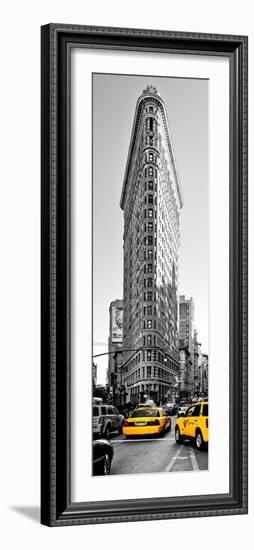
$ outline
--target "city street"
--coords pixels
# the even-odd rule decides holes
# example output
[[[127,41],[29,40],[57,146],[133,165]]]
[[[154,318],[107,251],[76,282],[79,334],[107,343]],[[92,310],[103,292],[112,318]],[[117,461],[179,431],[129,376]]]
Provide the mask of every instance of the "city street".
[[[187,441],[179,445],[175,444],[174,427],[176,417],[172,417],[172,429],[162,438],[153,437],[149,438],[131,439],[126,440],[124,435],[112,435],[111,439],[114,449],[114,455],[110,475],[160,472],[193,471],[206,470],[208,467],[208,451],[199,452],[192,443]]]

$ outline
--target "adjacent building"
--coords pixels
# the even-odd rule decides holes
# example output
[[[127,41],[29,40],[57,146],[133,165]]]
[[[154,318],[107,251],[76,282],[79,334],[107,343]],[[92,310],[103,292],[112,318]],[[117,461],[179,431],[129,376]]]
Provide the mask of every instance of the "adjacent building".
[[[202,355],[201,348],[201,344],[198,340],[198,334],[196,328],[194,331],[194,395],[198,397],[201,393],[201,378],[200,374],[201,362],[201,353]]]
[[[194,328],[194,302],[192,297],[188,299],[184,295],[180,295],[179,298],[179,346],[186,347],[191,354],[193,354]]]
[[[208,370],[209,364],[208,355],[203,353],[202,352],[201,371],[200,375],[201,383],[201,395],[207,397],[208,397]]]
[[[179,217],[183,202],[164,102],[154,86],[147,86],[137,102],[120,204],[124,214],[123,252],[124,250],[123,329],[122,379],[127,391],[127,401],[135,403],[148,397],[159,403],[169,399],[172,394],[176,379],[179,375],[178,330],[178,268],[180,235],[179,230]],[[109,366],[110,373],[113,366]]]
[[[192,366],[191,357],[190,353],[186,347],[180,348],[179,349],[180,366],[179,371],[179,400],[191,398],[193,394],[192,395],[192,390],[190,380],[190,376],[189,376]]]
[[[93,361],[92,370],[93,384],[93,388],[96,388],[97,384],[97,363],[96,365]]]
[[[194,395],[194,303],[193,298],[186,298],[185,295],[180,295],[179,298],[179,350],[184,349],[187,351],[186,358],[188,357],[188,360],[186,360],[186,370],[185,377],[187,381],[185,391],[189,394],[185,396],[188,397]]]
[[[197,397],[208,397],[208,378],[209,360],[208,355],[202,352],[202,346],[198,339],[198,334],[196,329],[194,332],[194,395]]]
[[[107,383],[112,399],[115,403],[120,400],[119,391],[121,391],[122,381],[122,357],[123,335],[123,299],[116,299],[110,303],[109,312],[109,327],[108,350],[108,360]]]

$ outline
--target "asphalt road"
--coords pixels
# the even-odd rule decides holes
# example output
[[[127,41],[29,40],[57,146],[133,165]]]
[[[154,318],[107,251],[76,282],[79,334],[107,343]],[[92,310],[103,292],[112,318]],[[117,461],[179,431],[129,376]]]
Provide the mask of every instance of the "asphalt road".
[[[111,470],[111,475],[121,474],[147,473],[158,472],[195,471],[208,469],[208,451],[197,451],[193,443],[186,441],[178,445],[175,442],[174,431],[175,417],[172,417],[172,429],[162,438],[153,437],[138,439],[126,439],[124,435],[112,435],[111,439],[114,449],[114,455]]]

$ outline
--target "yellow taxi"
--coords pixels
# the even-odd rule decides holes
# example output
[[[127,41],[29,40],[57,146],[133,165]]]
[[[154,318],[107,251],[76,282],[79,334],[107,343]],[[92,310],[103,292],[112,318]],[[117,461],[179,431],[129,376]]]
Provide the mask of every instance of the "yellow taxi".
[[[155,434],[163,436],[167,431],[170,431],[171,427],[171,420],[170,416],[166,415],[162,408],[158,407],[143,407],[141,408],[136,408],[132,413],[129,418],[124,421],[123,426],[123,433],[127,438],[131,436],[147,435],[151,435]]]
[[[177,419],[175,426],[175,440],[177,444],[181,443],[185,439],[190,439],[195,441],[196,447],[200,450],[208,446],[208,400],[198,402],[194,403],[188,408],[183,416]]]

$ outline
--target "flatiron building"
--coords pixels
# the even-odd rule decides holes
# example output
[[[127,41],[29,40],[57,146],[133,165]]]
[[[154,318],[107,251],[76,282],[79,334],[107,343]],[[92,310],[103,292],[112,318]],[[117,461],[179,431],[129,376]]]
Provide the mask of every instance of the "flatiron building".
[[[178,294],[180,233],[179,228],[179,216],[183,202],[168,123],[165,103],[155,88],[149,84],[137,101],[120,203],[124,216],[123,250],[124,258],[122,378],[126,388],[127,400],[134,404],[149,398],[159,404],[171,398],[179,373],[178,330]]]

